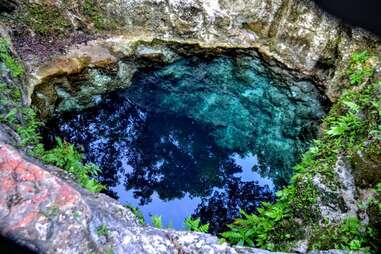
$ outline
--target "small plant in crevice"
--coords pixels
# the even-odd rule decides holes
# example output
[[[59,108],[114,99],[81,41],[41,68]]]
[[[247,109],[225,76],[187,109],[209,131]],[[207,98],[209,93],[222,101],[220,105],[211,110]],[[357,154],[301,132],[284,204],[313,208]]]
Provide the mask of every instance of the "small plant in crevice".
[[[109,231],[108,227],[104,224],[103,224],[99,226],[98,226],[96,230],[97,235],[99,236],[103,236],[107,237],[109,235]]]
[[[201,222],[200,218],[198,218],[194,219],[190,216],[185,219],[184,224],[187,230],[196,232],[207,233],[209,230],[209,224],[201,224]]]
[[[53,204],[53,205],[47,208],[46,212],[42,212],[45,216],[49,218],[53,218],[59,214],[60,210],[59,206],[57,204]]]
[[[153,226],[160,229],[163,228],[162,217],[163,216],[152,215],[151,217],[151,221]]]
[[[142,212],[138,207],[133,207],[135,206],[129,205],[128,204],[124,206],[127,208],[137,217],[138,221],[141,225],[145,225],[145,221],[144,216]]]
[[[82,213],[80,211],[76,211],[73,213],[73,217],[77,220],[79,220],[81,217]]]

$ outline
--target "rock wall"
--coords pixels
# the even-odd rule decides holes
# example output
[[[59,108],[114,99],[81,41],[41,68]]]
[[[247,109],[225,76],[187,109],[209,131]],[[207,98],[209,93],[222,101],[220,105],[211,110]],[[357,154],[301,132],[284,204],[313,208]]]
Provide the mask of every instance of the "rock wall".
[[[275,59],[292,69],[297,70],[314,79],[322,86],[329,98],[333,101],[339,96],[340,92],[346,85],[342,77],[347,65],[348,58],[353,51],[364,49],[379,53],[381,49],[380,39],[360,29],[350,27],[322,11],[312,0],[216,0],[207,1],[195,0],[110,0],[103,3],[101,11],[105,17],[118,21],[118,30],[113,32],[122,35],[129,40],[152,40],[153,38],[171,41],[196,43],[210,47],[215,47],[219,46],[245,48],[256,48],[267,58]],[[69,2],[69,7],[62,8],[64,17],[81,17],[77,10],[78,3]],[[32,71],[38,69],[39,63],[31,59],[28,63]],[[111,32],[106,32],[105,37],[110,37]],[[78,27],[77,23],[72,20],[73,26]],[[39,52],[29,52],[29,54],[36,54]],[[89,0],[81,0],[82,4]],[[56,5],[61,2],[53,1]]]
[[[114,0],[108,6],[107,11],[124,21],[126,31],[131,32],[154,34],[154,36],[169,39],[190,39],[201,43],[216,44],[224,42],[230,46],[243,47],[255,47],[268,56],[276,59],[292,68],[314,77],[326,90],[327,95],[333,100],[338,97],[341,87],[337,87],[337,82],[341,75],[349,56],[353,51],[364,48],[380,52],[381,46],[379,38],[374,37],[359,29],[353,28],[343,24],[317,7],[313,1],[305,0],[216,0],[210,1],[192,0],[180,1],[176,0],[162,1],[158,0],[154,1],[141,0],[135,1]]]
[[[151,253],[251,253],[266,254],[270,252],[264,250],[234,247],[219,244],[217,238],[206,234],[157,229],[152,227],[139,225],[134,215],[127,209],[119,204],[114,200],[103,194],[92,194],[82,189],[70,180],[70,176],[66,175],[62,170],[51,167],[46,167],[26,157],[9,145],[2,142],[0,148],[0,235],[10,238],[25,246],[39,253]],[[103,235],[97,234],[97,229],[103,226],[107,228],[107,234]]]
[[[96,31],[91,38],[100,38],[78,45],[76,40],[68,41],[65,50],[57,46],[49,47],[29,47],[29,43],[20,43],[16,34],[12,34],[16,48],[21,54],[28,72],[28,77],[25,83],[25,102],[30,103],[36,87],[56,90],[49,82],[73,74],[79,74],[89,68],[103,68],[107,66],[117,66],[117,73],[124,68],[116,65],[122,58],[133,60],[136,55],[137,41],[151,43],[157,39],[169,43],[192,44],[204,48],[243,48],[254,49],[275,68],[282,66],[301,73],[299,77],[314,79],[333,102],[347,84],[343,78],[349,57],[352,51],[366,49],[379,54],[381,47],[380,39],[361,30],[347,26],[320,10],[312,1],[305,0],[109,0],[102,2],[102,16],[117,20],[120,27],[115,31]],[[82,253],[115,251],[113,253],[269,253],[265,251],[219,245],[216,238],[208,235],[155,229],[147,226],[138,225],[131,213],[111,199],[101,194],[91,194],[78,187],[59,169],[44,166],[28,158],[11,146],[4,126],[0,130],[0,233],[42,253]],[[8,3],[29,2],[54,5],[62,9],[62,15],[70,21],[76,31],[81,29],[80,21],[85,19],[77,9],[87,0],[75,1],[52,1],[46,0],[20,1],[16,0]],[[109,233],[105,236],[97,236],[96,229],[103,225],[107,226]],[[48,48],[49,61],[41,63],[40,52]],[[326,216],[341,217],[335,213],[339,209],[328,207]],[[352,193],[345,193],[348,199],[343,201],[350,207],[353,202]],[[151,47],[147,56],[164,54]],[[343,177],[349,187],[353,187],[353,178]],[[0,6],[8,11],[15,7],[8,8],[6,1],[0,1]],[[36,35],[32,32],[25,36],[33,39]],[[58,38],[52,38],[47,44],[58,45],[53,42]]]

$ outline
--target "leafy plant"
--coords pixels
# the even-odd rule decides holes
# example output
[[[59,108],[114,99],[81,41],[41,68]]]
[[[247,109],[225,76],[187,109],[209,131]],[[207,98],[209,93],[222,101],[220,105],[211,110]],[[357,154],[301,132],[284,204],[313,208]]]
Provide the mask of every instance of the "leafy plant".
[[[201,224],[200,218],[193,219],[190,216],[185,219],[184,224],[187,230],[204,233],[207,233],[209,230],[209,223],[207,224]]]
[[[10,71],[12,77],[17,77],[21,76],[24,72],[24,70],[21,64],[10,55],[10,43],[7,39],[0,37],[0,59]]]
[[[137,217],[140,224],[144,225],[145,223],[145,221],[144,216],[142,212],[138,207],[134,207],[130,205],[129,206],[128,204],[124,206],[129,209],[130,209],[133,214]]]
[[[100,225],[98,228],[97,226],[96,232],[98,236],[103,236],[107,237],[109,235],[109,231],[108,227],[104,224]]]
[[[264,208],[259,208],[258,211],[259,215],[252,214],[248,214],[241,210],[241,214],[242,214],[244,218],[236,219],[233,224],[229,225],[230,231],[222,233],[222,237],[223,237],[229,242],[241,245],[255,246],[271,248],[268,244],[268,240],[270,236],[270,232],[274,229],[275,224],[281,220],[286,216],[286,210],[284,206],[280,205],[274,205],[264,204]]]
[[[57,146],[51,150],[45,152],[41,157],[44,162],[55,165],[64,169],[68,172],[72,174],[75,178],[81,185],[83,187],[92,192],[98,192],[104,189],[104,186],[99,183],[91,177],[97,176],[97,175],[100,170],[96,165],[92,164],[82,164],[82,155],[75,149],[74,145],[61,140],[62,139],[56,138]]]
[[[331,124],[330,128],[326,133],[331,136],[334,137],[341,137],[349,135],[350,136],[356,135],[356,131],[362,126],[362,122],[360,118],[355,114],[350,112],[344,115],[337,117],[333,123],[334,124]]]
[[[321,229],[318,229],[319,234],[317,234],[317,238],[313,242],[312,249],[316,249],[323,250],[332,248],[345,250],[369,252],[369,248],[364,246],[369,242],[367,228],[355,217],[348,217],[340,225],[330,226],[326,227],[321,233]]]
[[[163,228],[162,217],[163,216],[160,216],[152,215],[151,218],[152,223],[154,227],[159,228]]]
[[[374,71],[373,67],[366,62],[370,59],[370,55],[368,51],[364,51],[360,52],[356,52],[352,54],[349,65],[347,73],[349,77],[350,83],[353,85],[359,85],[363,83],[369,78],[373,75]]]

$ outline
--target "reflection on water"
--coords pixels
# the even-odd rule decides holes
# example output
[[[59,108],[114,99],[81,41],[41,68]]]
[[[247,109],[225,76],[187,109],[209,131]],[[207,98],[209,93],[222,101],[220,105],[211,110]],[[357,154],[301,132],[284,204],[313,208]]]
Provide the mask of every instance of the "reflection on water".
[[[211,59],[193,58],[183,60],[162,68],[143,70],[136,75],[132,87],[125,91],[112,95],[96,107],[82,112],[59,116],[51,122],[53,129],[67,140],[83,147],[87,161],[94,162],[103,169],[99,179],[109,187],[107,193],[124,203],[140,207],[148,222],[151,214],[163,216],[164,225],[171,224],[176,228],[182,228],[185,217],[192,215],[201,218],[203,223],[210,222],[210,231],[215,233],[224,229],[224,225],[239,215],[239,209],[254,213],[261,201],[273,202],[274,192],[288,181],[292,166],[316,134],[318,121],[324,113],[319,102],[319,95],[309,82],[297,82],[292,89],[280,81],[275,81],[258,59],[250,57],[235,58],[224,56]]]

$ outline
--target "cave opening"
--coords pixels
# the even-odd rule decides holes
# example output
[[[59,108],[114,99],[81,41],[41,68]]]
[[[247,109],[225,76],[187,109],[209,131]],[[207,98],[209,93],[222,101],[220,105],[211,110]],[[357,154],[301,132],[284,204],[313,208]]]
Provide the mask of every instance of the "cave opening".
[[[185,55],[170,63],[153,63],[141,65],[134,74],[129,87],[114,91],[96,99],[96,104],[85,109],[56,113],[47,123],[43,133],[45,146],[54,144],[54,138],[58,136],[82,148],[87,162],[95,163],[103,170],[97,179],[108,186],[106,193],[124,204],[139,208],[148,223],[152,215],[162,215],[163,224],[179,229],[184,229],[183,221],[187,216],[200,217],[202,223],[209,223],[209,232],[216,234],[225,230],[227,225],[240,215],[240,209],[250,213],[255,213],[261,202],[274,202],[276,191],[287,185],[293,173],[293,167],[318,135],[320,122],[328,107],[328,101],[311,80],[289,74],[278,66],[271,66],[257,56],[246,52],[232,51],[209,55],[203,54]]]

